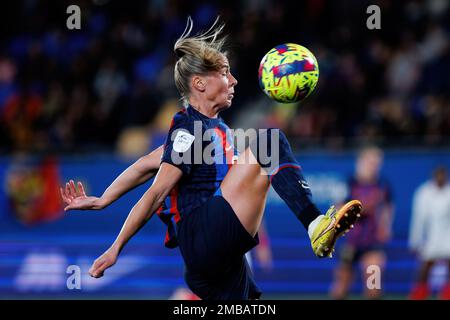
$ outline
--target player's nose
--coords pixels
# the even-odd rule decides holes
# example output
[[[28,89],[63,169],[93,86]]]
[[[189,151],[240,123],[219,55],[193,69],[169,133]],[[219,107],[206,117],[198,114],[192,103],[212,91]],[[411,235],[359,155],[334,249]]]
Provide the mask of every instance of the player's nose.
[[[230,83],[230,87],[232,87],[236,86],[238,82],[236,78],[230,73],[229,72]]]

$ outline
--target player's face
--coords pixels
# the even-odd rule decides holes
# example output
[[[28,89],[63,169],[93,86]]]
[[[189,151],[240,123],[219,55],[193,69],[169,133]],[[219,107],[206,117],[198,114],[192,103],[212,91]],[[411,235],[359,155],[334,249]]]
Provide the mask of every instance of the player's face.
[[[369,150],[362,154],[358,160],[357,170],[359,177],[365,180],[372,180],[377,178],[382,164],[382,159],[381,155],[377,152],[372,150]]]
[[[237,81],[231,73],[229,63],[227,58],[223,55],[222,67],[219,71],[211,72],[207,77],[207,84],[205,88],[205,94],[207,99],[213,103],[213,105],[218,106],[223,108],[227,108],[231,106],[232,100],[234,96],[234,87],[237,83]]]
[[[440,187],[444,186],[447,182],[447,173],[445,169],[441,168],[438,168],[434,173],[434,177],[436,184]]]

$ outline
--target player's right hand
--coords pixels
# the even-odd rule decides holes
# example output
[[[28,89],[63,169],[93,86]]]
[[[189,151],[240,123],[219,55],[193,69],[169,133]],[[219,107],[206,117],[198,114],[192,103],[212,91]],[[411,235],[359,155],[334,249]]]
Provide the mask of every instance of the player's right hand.
[[[98,258],[95,260],[93,264],[89,270],[89,274],[93,277],[95,278],[99,278],[103,276],[106,269],[112,266],[116,263],[118,256],[118,255],[115,251],[110,248],[103,254]]]
[[[71,181],[67,182],[64,189],[61,186],[60,190],[61,196],[66,206],[63,211],[74,210],[88,210],[101,209],[101,205],[99,204],[100,200],[98,197],[91,196],[87,196],[82,183],[78,181],[78,188],[76,188],[73,180],[69,180]]]

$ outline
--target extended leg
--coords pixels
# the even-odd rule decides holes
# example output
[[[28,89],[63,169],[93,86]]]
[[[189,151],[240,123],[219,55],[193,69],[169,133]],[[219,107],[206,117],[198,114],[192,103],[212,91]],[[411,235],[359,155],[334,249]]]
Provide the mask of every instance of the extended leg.
[[[358,200],[346,204],[337,212],[332,209],[328,211],[326,216],[322,215],[313,202],[310,189],[302,173],[301,168],[295,159],[285,135],[281,131],[274,129],[261,130],[257,139],[252,141],[249,147],[240,156],[237,163],[230,170],[222,183],[221,188],[224,198],[228,201],[243,225],[251,235],[255,235],[260,225],[264,209],[267,192],[270,182],[278,194],[286,203],[307,230],[312,242],[313,251],[321,257],[330,255],[337,238],[350,228],[355,221],[361,210],[361,204]]]
[[[409,299],[416,300],[423,300],[428,298],[431,294],[430,289],[428,285],[428,280],[431,270],[435,263],[436,262],[432,260],[422,262],[419,271],[417,283],[413,287],[409,295]]]
[[[239,159],[237,164],[233,165],[226,176],[221,185],[222,196],[228,201],[242,224],[250,235],[255,236],[260,226],[262,220],[269,183],[268,177],[260,174],[261,169],[250,150],[246,149]],[[251,160],[244,162],[241,160],[245,158]]]
[[[259,228],[263,214],[267,192],[270,184],[291,209],[307,230],[311,224],[321,213],[313,203],[310,189],[292,152],[286,137],[281,131],[268,129],[260,131],[256,139],[251,142],[249,146],[239,158],[236,164],[230,169],[221,186],[223,196],[230,204],[238,216],[241,222],[250,234],[254,235]]]
[[[330,293],[331,298],[341,300],[347,298],[348,294],[353,278],[353,268],[351,264],[346,262],[342,262],[337,268],[334,272],[334,281],[331,288]]]
[[[448,267],[447,272],[447,280],[446,282],[442,288],[439,294],[439,299],[444,300],[450,300],[450,260],[448,260],[447,263]]]
[[[369,278],[373,273],[367,272],[370,270],[369,267],[374,266],[378,267],[381,273],[380,276],[380,281],[381,281],[383,273],[384,268],[386,263],[386,255],[381,251],[369,251],[364,254],[361,258],[362,271],[364,284],[364,294],[367,299],[381,299],[382,293],[381,282],[379,288],[374,287],[370,287],[368,282]]]

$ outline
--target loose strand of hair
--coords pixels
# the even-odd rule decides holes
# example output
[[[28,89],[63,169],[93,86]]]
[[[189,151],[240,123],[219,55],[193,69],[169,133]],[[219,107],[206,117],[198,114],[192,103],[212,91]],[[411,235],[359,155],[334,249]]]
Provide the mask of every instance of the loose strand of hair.
[[[193,21],[191,17],[192,16],[188,16],[186,26],[182,34],[179,39],[178,39],[176,43],[177,43],[182,40],[186,39],[190,34],[192,32],[193,26]]]
[[[189,37],[193,29],[193,22],[192,18],[188,15],[186,26],[182,34],[175,44],[175,48],[179,47],[185,40],[190,39],[196,42],[206,42],[210,44],[214,47],[219,50],[221,49],[225,41],[226,36],[219,40],[217,40],[219,35],[221,34],[226,24],[220,21],[220,16],[217,17],[211,27],[206,31],[198,33],[194,36]]]

